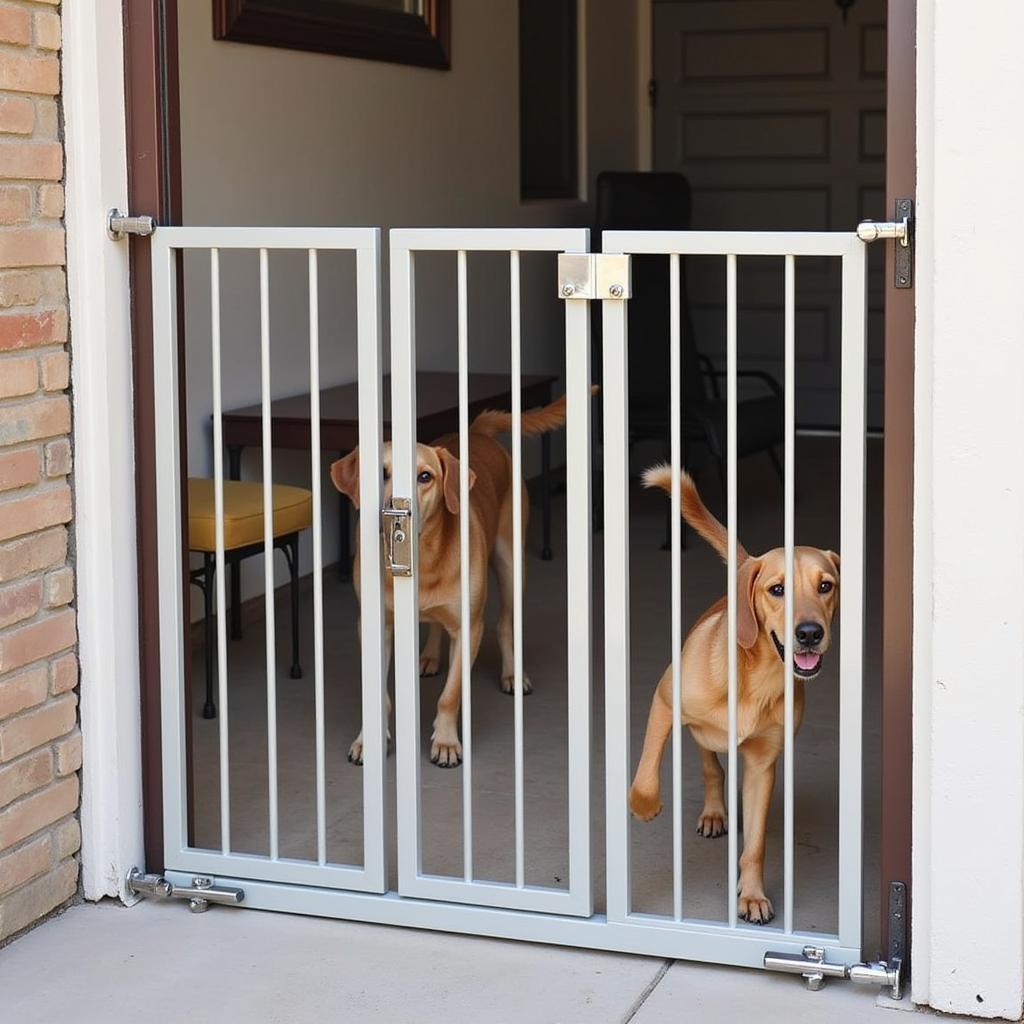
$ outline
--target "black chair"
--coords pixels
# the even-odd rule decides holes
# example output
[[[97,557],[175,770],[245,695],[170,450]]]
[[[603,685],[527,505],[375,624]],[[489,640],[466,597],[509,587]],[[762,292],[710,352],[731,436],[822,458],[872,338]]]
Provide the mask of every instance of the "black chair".
[[[669,259],[665,256],[633,256],[632,261],[632,297],[628,302],[629,444],[651,440],[662,442],[667,458],[670,451],[670,383],[669,372],[670,321],[669,300]],[[595,249],[604,230],[688,230],[691,225],[691,190],[688,180],[679,173],[603,172],[597,178]],[[682,446],[682,463],[692,469],[693,445],[701,444],[717,465],[724,487],[727,446],[727,409],[720,382],[726,377],[697,347],[686,281],[686,259],[680,259]],[[767,451],[781,480],[783,470],[774,446],[783,442],[783,404],[781,387],[770,374],[756,370],[739,370],[738,378],[758,380],[767,388],[768,394],[740,399],[737,410],[737,458]],[[600,345],[600,316],[593,321],[595,345]],[[600,368],[600,355],[595,352],[594,366]]]

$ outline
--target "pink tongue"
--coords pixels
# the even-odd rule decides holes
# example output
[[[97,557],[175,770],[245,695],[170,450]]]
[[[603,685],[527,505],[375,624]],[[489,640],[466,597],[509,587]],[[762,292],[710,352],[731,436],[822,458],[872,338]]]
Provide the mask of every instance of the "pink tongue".
[[[799,668],[806,671],[815,669],[819,665],[821,658],[820,654],[813,652],[801,652],[794,655],[794,659]]]

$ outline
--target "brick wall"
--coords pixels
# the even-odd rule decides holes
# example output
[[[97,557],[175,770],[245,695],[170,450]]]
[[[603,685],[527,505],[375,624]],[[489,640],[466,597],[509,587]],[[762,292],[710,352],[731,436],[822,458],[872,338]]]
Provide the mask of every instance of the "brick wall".
[[[58,105],[60,28],[57,2],[0,0],[0,944],[74,896],[78,886],[80,734],[77,723],[74,581],[68,529],[72,517],[68,326],[64,232],[63,153]]]

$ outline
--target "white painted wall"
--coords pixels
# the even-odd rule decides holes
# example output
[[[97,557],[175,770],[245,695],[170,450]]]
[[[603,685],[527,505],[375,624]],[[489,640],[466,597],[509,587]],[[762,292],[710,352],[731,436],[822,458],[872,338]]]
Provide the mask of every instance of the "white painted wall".
[[[1024,237],[1024,195],[1019,184],[1024,149],[1019,126],[1024,74],[1018,43],[1024,36],[1024,8],[1007,0],[986,6],[984,19],[972,5],[918,0],[918,173],[915,511],[914,874],[914,999],[944,1011],[1016,1018],[1022,1014],[1024,962],[1024,575],[1024,308],[1021,303],[1021,241]]]
[[[452,68],[448,72],[216,41],[212,37],[208,3],[179,3],[184,224],[312,224],[397,226],[478,225],[586,225],[591,214],[582,202],[523,203],[519,200],[517,2],[513,0],[453,0]],[[593,179],[601,169],[632,169],[635,159],[635,18],[632,5],[610,0],[587,0],[587,166]],[[259,400],[258,318],[255,257],[235,262],[222,255],[226,410]],[[307,391],[308,357],[304,258],[298,256],[271,263],[274,397]],[[190,473],[211,474],[208,271],[205,261],[192,259],[186,275]],[[471,266],[471,369],[508,371],[507,270],[493,258]],[[533,266],[524,263],[524,372],[560,372],[563,365],[561,307],[554,295],[553,259]],[[417,292],[424,306],[416,338],[421,369],[455,367],[454,257],[447,267],[424,266]],[[337,288],[322,287],[321,379],[325,387],[356,379],[351,279],[336,265]],[[278,453],[274,479],[298,483],[308,480],[307,459]],[[325,486],[325,558],[337,556],[333,492]],[[254,449],[243,464],[243,476],[259,477],[258,454]],[[253,559],[246,593],[253,593],[262,571]]]

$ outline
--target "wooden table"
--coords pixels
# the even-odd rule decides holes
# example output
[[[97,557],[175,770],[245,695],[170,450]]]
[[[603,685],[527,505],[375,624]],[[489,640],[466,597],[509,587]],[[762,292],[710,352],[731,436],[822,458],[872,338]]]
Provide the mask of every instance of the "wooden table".
[[[420,441],[429,442],[440,435],[458,430],[458,373],[422,372],[417,374],[417,434]],[[358,445],[358,384],[352,383],[323,390],[320,397],[320,432],[322,449],[342,457]],[[271,427],[274,448],[309,451],[311,445],[310,396],[306,394],[276,400],[271,403]],[[259,404],[223,413],[223,436],[229,459],[229,478],[239,480],[243,448],[262,446],[262,410]],[[512,400],[511,381],[507,374],[469,374],[469,419],[488,408],[510,409]],[[541,494],[543,533],[542,558],[551,560],[551,495],[550,434],[541,435]],[[523,410],[550,402],[555,375],[524,375],[521,380]],[[340,494],[340,539],[339,570],[344,579],[351,576],[350,502]],[[384,437],[390,439],[391,378],[382,378],[381,397]],[[232,634],[240,635],[240,620],[234,611],[240,607],[240,581],[236,570],[231,580]]]

